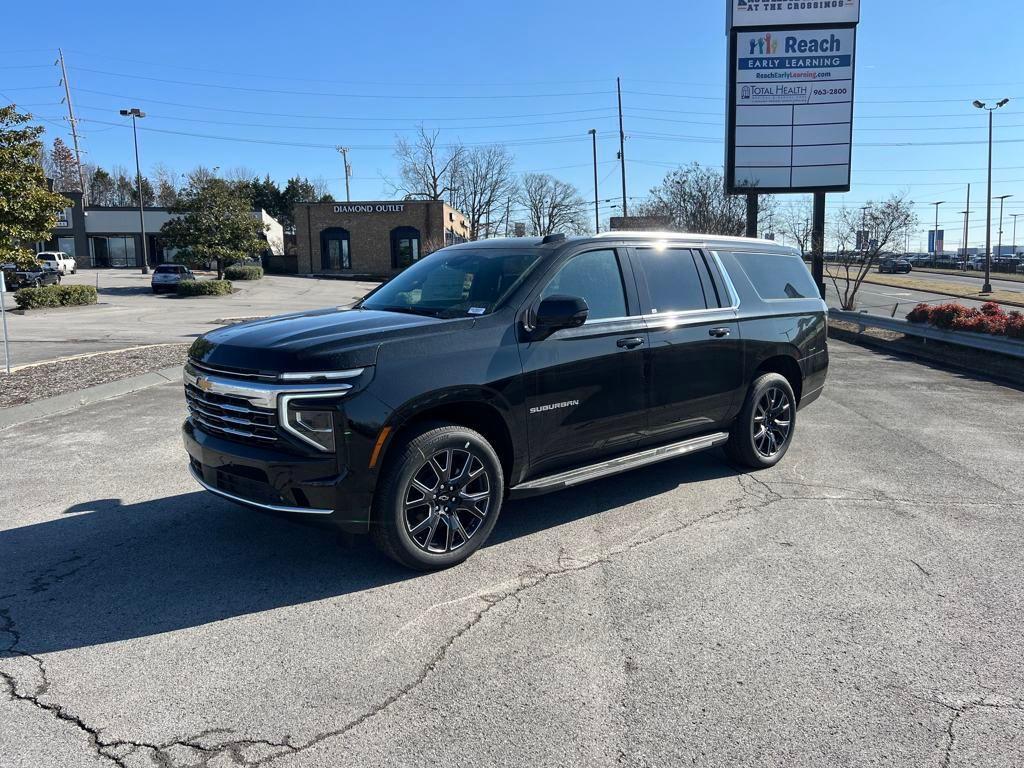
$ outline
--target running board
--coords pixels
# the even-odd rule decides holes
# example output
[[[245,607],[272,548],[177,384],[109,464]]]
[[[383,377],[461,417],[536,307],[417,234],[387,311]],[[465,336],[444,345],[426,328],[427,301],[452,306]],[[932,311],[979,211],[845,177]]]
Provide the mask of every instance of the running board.
[[[576,485],[712,448],[725,443],[729,438],[728,433],[720,432],[694,438],[611,459],[595,464],[562,472],[528,481],[515,486],[510,491],[510,497],[515,498],[541,494],[569,488]]]

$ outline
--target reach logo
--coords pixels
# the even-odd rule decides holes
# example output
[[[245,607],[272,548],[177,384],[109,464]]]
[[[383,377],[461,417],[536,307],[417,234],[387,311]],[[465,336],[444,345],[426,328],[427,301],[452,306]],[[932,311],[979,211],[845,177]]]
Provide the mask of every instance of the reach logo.
[[[772,34],[769,32],[762,37],[753,38],[749,42],[750,49],[749,53],[751,56],[758,55],[772,55],[777,53],[779,44],[777,36],[773,38]]]

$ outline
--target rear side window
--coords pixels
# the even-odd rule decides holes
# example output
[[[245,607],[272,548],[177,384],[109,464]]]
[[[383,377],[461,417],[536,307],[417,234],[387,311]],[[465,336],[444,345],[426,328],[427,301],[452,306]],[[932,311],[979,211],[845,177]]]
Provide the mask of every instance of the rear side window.
[[[650,306],[644,309],[648,314],[660,314],[707,309],[709,305],[705,295],[705,287],[711,291],[707,274],[702,277],[699,272],[692,251],[685,249],[667,249],[641,248],[634,251],[638,266],[646,283]],[[712,297],[711,306],[717,306],[717,302]]]
[[[801,259],[795,256],[779,254],[766,254],[735,252],[734,257],[746,274],[760,297],[765,300],[819,298],[820,294],[807,267]]]

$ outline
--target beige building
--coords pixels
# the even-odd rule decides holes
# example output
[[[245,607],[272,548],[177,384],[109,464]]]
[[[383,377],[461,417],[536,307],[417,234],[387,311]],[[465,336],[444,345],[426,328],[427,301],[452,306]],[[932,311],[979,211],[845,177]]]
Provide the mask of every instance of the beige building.
[[[297,204],[294,213],[298,273],[303,274],[322,274],[384,276],[396,274],[423,256],[448,245],[466,241],[469,233],[466,217],[442,201],[408,200],[404,201],[374,201],[311,203]]]

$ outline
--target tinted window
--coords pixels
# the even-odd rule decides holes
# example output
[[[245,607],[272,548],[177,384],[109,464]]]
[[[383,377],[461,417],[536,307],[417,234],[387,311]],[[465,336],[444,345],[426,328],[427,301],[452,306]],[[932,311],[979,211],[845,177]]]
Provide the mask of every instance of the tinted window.
[[[485,248],[475,251],[460,248],[441,250],[421,259],[390,281],[359,305],[368,309],[405,312],[442,317],[485,314],[491,311],[498,302],[512,291],[541,255],[541,250],[511,251]]]
[[[795,256],[776,254],[739,253],[734,254],[735,258],[749,278],[759,296],[765,300],[784,299],[819,298],[820,294],[807,267],[801,259]]]
[[[703,285],[692,252],[688,250],[676,249],[648,249],[636,250],[637,261],[646,281],[650,301],[649,314],[660,314],[683,311],[702,310],[707,308]]]
[[[179,273],[180,268],[176,265],[160,265],[155,268],[155,273],[166,274],[168,273],[175,274]]]
[[[617,258],[613,250],[589,251],[573,257],[561,267],[542,293],[542,298],[554,295],[561,295],[581,297],[586,301],[590,309],[588,320],[624,317],[628,315],[622,277]]]

